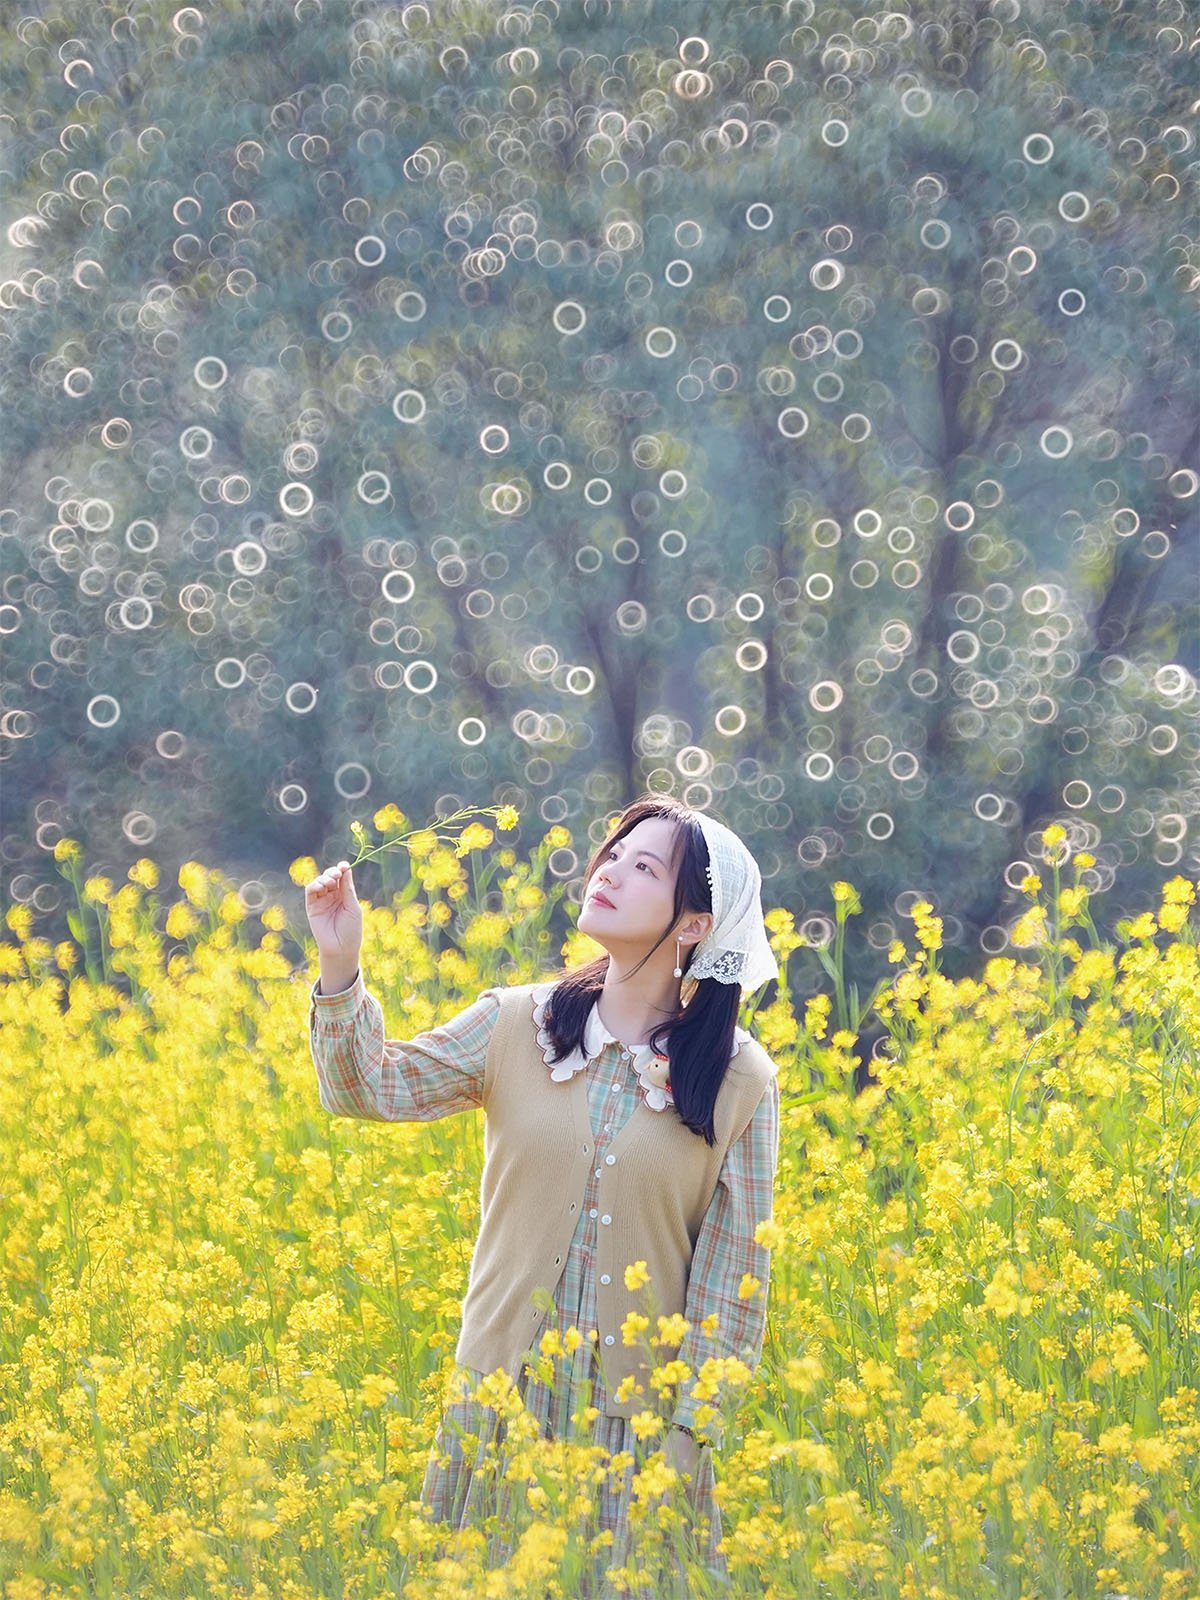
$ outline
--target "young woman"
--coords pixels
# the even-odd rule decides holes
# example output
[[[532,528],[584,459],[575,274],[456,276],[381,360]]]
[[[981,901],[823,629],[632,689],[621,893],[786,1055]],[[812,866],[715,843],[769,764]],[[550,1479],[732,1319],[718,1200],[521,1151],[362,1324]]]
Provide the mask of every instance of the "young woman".
[[[506,1423],[470,1395],[484,1375],[504,1369],[547,1438],[573,1439],[590,1415],[592,1441],[623,1462],[594,1490],[594,1533],[611,1530],[611,1548],[600,1547],[596,1576],[628,1560],[632,1477],[657,1449],[683,1475],[699,1560],[726,1577],[710,1447],[721,1442],[721,1418],[696,1418],[706,1401],[691,1392],[708,1357],[738,1357],[754,1372],[761,1354],[769,1279],[769,1254],[754,1240],[757,1224],[772,1217],[779,1130],[779,1093],[774,1063],[737,1020],[742,998],[779,973],[763,924],[760,871],[744,844],[722,823],[666,797],[645,795],[628,807],[586,868],[578,924],[607,954],[541,983],[491,989],[441,1026],[406,1040],[385,1039],[381,1005],[364,987],[359,964],[363,920],[346,862],[322,872],[306,889],[306,908],[320,954],[321,976],[311,995],[310,1038],[322,1106],[333,1114],[381,1120],[427,1120],[482,1106],[486,1117],[481,1226],[465,1296],[453,1387],[421,1490],[434,1518],[456,1529],[480,1520],[510,1488],[496,1471]],[[666,1436],[637,1438],[632,1417],[660,1407],[649,1373],[671,1359],[685,1362],[693,1375],[678,1391]],[[681,1314],[688,1324],[681,1342],[646,1349],[625,1344],[620,1325],[631,1310],[651,1317],[646,1339],[657,1335],[657,1315]],[[550,1385],[524,1369],[538,1360],[543,1333],[584,1335],[575,1349],[567,1339]],[[625,1268],[645,1260],[650,1282],[626,1284]],[[760,1284],[746,1296],[746,1273]]]

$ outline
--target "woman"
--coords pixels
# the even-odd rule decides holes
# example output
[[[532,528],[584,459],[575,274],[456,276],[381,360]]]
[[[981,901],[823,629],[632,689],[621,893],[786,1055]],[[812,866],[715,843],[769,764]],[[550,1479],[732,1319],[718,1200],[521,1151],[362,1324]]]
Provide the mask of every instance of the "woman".
[[[632,1477],[656,1449],[683,1475],[700,1559],[726,1577],[710,1450],[721,1441],[721,1417],[691,1390],[708,1357],[736,1357],[756,1369],[764,1333],[770,1261],[754,1230],[772,1216],[780,1101],[774,1064],[737,1019],[742,998],[779,973],[764,927],[757,864],[731,829],[666,797],[645,795],[626,809],[585,870],[578,926],[608,953],[543,983],[489,989],[456,1017],[407,1041],[384,1039],[381,1007],[365,988],[358,964],[363,919],[345,861],[306,887],[306,906],[322,965],[311,999],[310,1038],[322,1106],[331,1113],[382,1120],[427,1120],[482,1105],[486,1115],[481,1229],[474,1253],[456,1357],[455,1388],[426,1471],[421,1497],[436,1519],[458,1528],[477,1522],[510,1487],[495,1470],[506,1423],[470,1394],[485,1374],[504,1369],[547,1438],[572,1439],[592,1405],[591,1440],[626,1462],[595,1491],[596,1531],[611,1530],[611,1549],[598,1549],[597,1575],[628,1560]],[[678,1392],[666,1436],[637,1439],[632,1417],[660,1406],[648,1375],[670,1359],[685,1362],[692,1375]],[[688,1324],[681,1342],[647,1349],[626,1344],[621,1324],[631,1310],[650,1316],[646,1339],[658,1332],[657,1315],[682,1314]],[[543,1334],[564,1336],[573,1326],[584,1336],[546,1384],[524,1367],[537,1361]],[[634,1261],[646,1261],[649,1284],[624,1275]],[[745,1274],[760,1284],[747,1295]]]

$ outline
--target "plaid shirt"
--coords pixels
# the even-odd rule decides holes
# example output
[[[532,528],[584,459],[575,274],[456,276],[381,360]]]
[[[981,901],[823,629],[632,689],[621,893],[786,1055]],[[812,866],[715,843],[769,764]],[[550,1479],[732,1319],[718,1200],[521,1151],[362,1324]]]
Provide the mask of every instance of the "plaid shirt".
[[[310,1041],[322,1107],[331,1114],[378,1121],[428,1121],[481,1106],[486,1055],[500,1006],[495,990],[485,990],[473,1003],[442,1024],[406,1040],[386,1039],[381,1004],[365,987],[360,968],[348,989],[326,996],[311,988]],[[708,1357],[736,1356],[755,1371],[764,1339],[769,1279],[769,1253],[753,1239],[758,1222],[772,1217],[779,1138],[779,1087],[773,1077],[748,1126],[729,1148],[696,1242],[689,1273],[685,1318],[691,1326],[677,1354],[696,1377]],[[589,1055],[588,1092],[598,1161],[643,1094],[634,1071],[593,1008],[584,1037]],[[576,1320],[572,1307],[594,1307],[595,1226],[592,1177],[555,1301],[562,1309],[560,1332]],[[681,1392],[672,1420],[691,1428],[700,1402],[690,1394],[690,1382]],[[761,1288],[743,1300],[738,1291],[746,1272],[759,1280]],[[713,1420],[703,1432],[719,1445],[722,1424]],[[704,1335],[700,1324],[715,1314],[717,1334]],[[579,1359],[591,1355],[584,1344]]]

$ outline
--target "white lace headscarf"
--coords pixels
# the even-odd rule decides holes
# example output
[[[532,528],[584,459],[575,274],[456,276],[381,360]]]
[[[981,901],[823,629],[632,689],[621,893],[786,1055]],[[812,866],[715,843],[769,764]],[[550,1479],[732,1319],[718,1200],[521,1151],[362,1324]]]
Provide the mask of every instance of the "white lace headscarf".
[[[689,815],[701,826],[709,853],[708,877],[712,898],[713,927],[699,943],[685,972],[684,981],[712,977],[725,984],[737,983],[746,995],[778,975],[779,968],[768,940],[761,906],[761,871],[744,843],[725,825],[703,812],[690,811]]]

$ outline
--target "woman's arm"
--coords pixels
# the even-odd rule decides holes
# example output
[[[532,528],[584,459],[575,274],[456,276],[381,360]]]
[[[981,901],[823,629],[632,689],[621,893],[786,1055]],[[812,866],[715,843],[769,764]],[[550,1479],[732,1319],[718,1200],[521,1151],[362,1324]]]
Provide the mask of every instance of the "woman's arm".
[[[773,1219],[774,1182],[778,1157],[780,1096],[777,1077],[771,1078],[749,1123],[728,1151],[698,1236],[692,1260],[684,1315],[690,1327],[679,1349],[678,1359],[686,1363],[693,1375],[682,1387],[672,1421],[693,1429],[719,1447],[724,1426],[718,1417],[698,1429],[694,1419],[699,1407],[710,1403],[691,1394],[703,1363],[711,1357],[737,1357],[754,1373],[760,1358],[765,1332],[770,1265],[769,1251],[754,1240],[759,1223]],[[738,1293],[746,1273],[759,1280],[760,1287],[744,1299]],[[716,1316],[716,1332],[705,1335],[702,1325],[709,1316]]]
[[[381,1003],[366,989],[360,969],[346,989],[327,995],[319,992],[320,980],[313,986],[310,1001],[310,1048],[317,1074],[320,1105],[331,1114],[376,1121],[428,1121],[482,1105],[486,1053],[500,1008],[497,990],[486,989],[473,1003],[442,1024],[406,1039],[386,1039]]]

